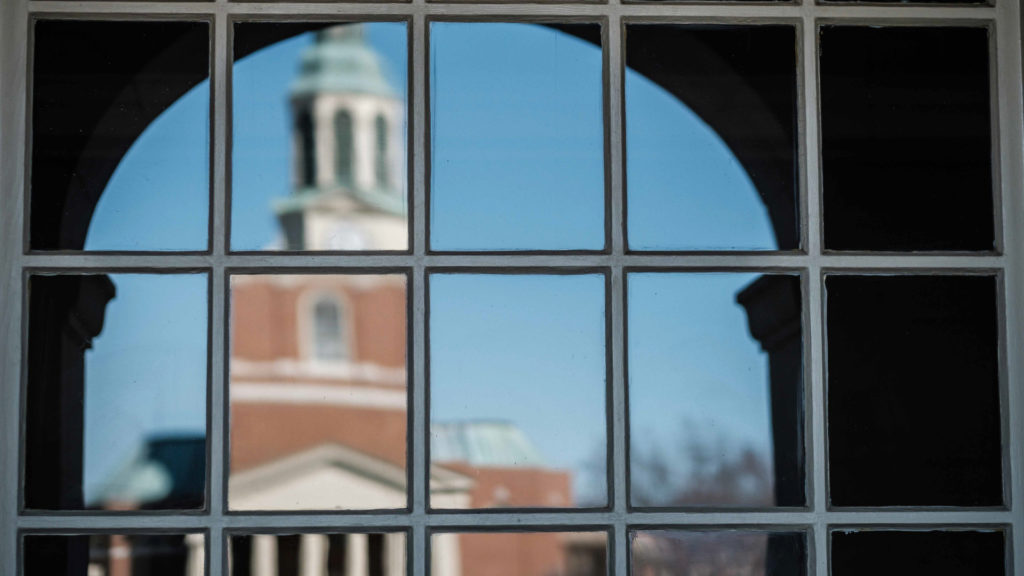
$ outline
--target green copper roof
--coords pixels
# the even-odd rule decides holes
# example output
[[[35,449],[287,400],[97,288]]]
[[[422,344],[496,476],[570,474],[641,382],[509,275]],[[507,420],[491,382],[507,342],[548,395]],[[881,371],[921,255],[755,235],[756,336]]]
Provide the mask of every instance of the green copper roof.
[[[394,90],[385,77],[383,66],[377,54],[365,41],[365,27],[361,24],[347,24],[328,28],[316,33],[316,42],[302,53],[299,76],[290,89],[292,96],[303,96],[327,92],[349,92],[394,97]]]
[[[460,422],[431,422],[431,459],[435,462],[461,461],[478,467],[545,467],[544,459],[521,430],[510,422],[498,421],[462,421]]]

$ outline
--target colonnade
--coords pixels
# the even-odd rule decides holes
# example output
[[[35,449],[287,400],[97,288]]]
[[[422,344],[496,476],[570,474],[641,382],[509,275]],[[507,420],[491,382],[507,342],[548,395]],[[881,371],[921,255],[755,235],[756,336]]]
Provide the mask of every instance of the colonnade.
[[[298,565],[296,575],[301,576],[329,576],[329,556],[331,540],[327,534],[304,534],[299,537]],[[344,563],[342,576],[371,576],[371,567],[369,534],[351,533],[336,535],[344,539]],[[251,576],[279,576],[278,548],[279,536],[260,534],[252,536],[250,571]],[[382,576],[405,576],[405,546],[403,534],[384,534],[382,550]]]

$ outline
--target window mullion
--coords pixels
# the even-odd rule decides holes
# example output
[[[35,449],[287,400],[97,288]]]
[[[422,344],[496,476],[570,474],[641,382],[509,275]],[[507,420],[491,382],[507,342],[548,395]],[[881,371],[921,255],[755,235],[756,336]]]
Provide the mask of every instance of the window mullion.
[[[610,436],[612,489],[609,494],[611,507],[617,519],[610,534],[610,576],[629,576],[629,562],[627,445],[628,441],[625,370],[625,280],[621,259],[617,259],[611,270],[607,316],[610,332],[609,349],[605,352],[610,355],[610,381],[608,401],[611,407]],[[610,231],[609,239],[612,255],[619,256],[625,253],[624,207],[624,151],[623,28],[619,13],[612,11],[604,28],[604,71],[606,119],[606,188],[609,196],[607,220]],[[618,0],[611,0],[613,5],[619,4]]]
[[[805,425],[810,433],[807,473],[810,480],[808,503],[814,513],[813,531],[809,543],[810,575],[827,576],[828,568],[826,438],[824,380],[823,278],[820,265],[822,232],[819,177],[820,137],[818,121],[817,34],[814,3],[806,3],[802,19],[798,74],[798,85],[804,89],[801,95],[802,111],[798,117],[804,128],[802,143],[805,153],[800,155],[804,162],[802,194],[804,248],[809,255],[809,270],[804,280],[805,300],[805,327],[808,340],[805,344],[809,377],[808,396],[806,403]]]
[[[0,267],[3,283],[0,311],[0,343],[0,436],[6,440],[0,447],[0,525],[0,573],[16,574],[19,541],[16,530],[19,505],[19,442],[14,441],[19,435],[20,428],[22,343],[22,308],[24,281],[21,271],[23,249],[25,170],[26,88],[26,62],[28,49],[25,0],[0,3],[0,92],[4,95],[0,102],[0,231]]]
[[[207,533],[207,573],[212,576],[226,573],[226,553],[222,519],[227,506],[225,490],[228,467],[226,389],[228,287],[224,267],[228,233],[227,216],[228,177],[230,116],[228,93],[231,69],[227,15],[221,11],[214,18],[212,41],[212,90],[211,226],[210,232],[213,266],[210,279],[209,350],[210,357],[208,438],[209,466],[207,504],[211,521]]]
[[[429,140],[427,88],[428,53],[427,48],[428,24],[421,10],[417,10],[410,23],[409,62],[409,118],[411,182],[411,246],[416,263],[412,274],[410,320],[412,324],[410,343],[412,362],[409,384],[411,395],[411,416],[408,453],[410,466],[412,528],[408,533],[408,575],[413,576],[425,576],[428,572],[429,537],[425,523],[428,505],[429,467],[426,442],[429,437],[429,415],[427,411],[426,368],[426,271],[420,260],[427,251],[427,148]],[[424,0],[413,0],[416,5],[424,4]]]
[[[994,94],[999,97],[995,107],[999,152],[998,163],[1000,171],[997,177],[1002,222],[997,222],[996,230],[1001,229],[1006,261],[1000,318],[1004,324],[1001,334],[1003,341],[1000,353],[1005,359],[1003,365],[1001,402],[1003,423],[1004,445],[1010,447],[1004,458],[1009,474],[1009,482],[1004,482],[1004,497],[1016,522],[1009,534],[1006,545],[1009,571],[1014,574],[1024,574],[1024,531],[1019,519],[1024,518],[1024,470],[1021,463],[1024,458],[1022,413],[1024,409],[1024,391],[1020,353],[1023,346],[1021,332],[1024,327],[1024,309],[1021,298],[1024,287],[1024,251],[1020,248],[1024,239],[1024,212],[1021,195],[1024,167],[1021,162],[1022,152],[1022,70],[1020,1],[1009,0],[997,3],[997,17],[994,24],[995,44]]]

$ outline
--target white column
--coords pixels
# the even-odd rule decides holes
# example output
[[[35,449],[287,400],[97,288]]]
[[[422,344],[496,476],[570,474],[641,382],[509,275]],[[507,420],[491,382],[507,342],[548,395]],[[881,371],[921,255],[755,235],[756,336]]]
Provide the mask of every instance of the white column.
[[[277,537],[272,535],[254,535],[252,538],[252,555],[251,570],[252,576],[276,576],[277,568]]]
[[[346,535],[345,576],[368,576],[369,570],[368,554],[369,550],[369,544],[367,535],[354,533]]]
[[[452,533],[442,533],[431,536],[431,576],[461,576],[461,563],[458,534]]]
[[[361,97],[353,101],[353,142],[356,156],[354,165],[355,169],[354,177],[357,184],[365,189],[372,189],[375,185],[375,167],[376,149],[375,136],[376,98],[370,97]]]
[[[314,135],[315,179],[318,187],[330,187],[335,180],[334,145],[334,114],[335,110],[332,99],[323,95],[319,95],[314,98],[311,112],[314,128]]]
[[[326,535],[322,534],[305,534],[301,536],[300,549],[300,576],[326,576],[327,572],[327,562],[328,540]]]
[[[187,554],[186,573],[187,576],[204,576],[205,570],[205,540],[203,534],[191,533],[186,535],[185,539],[188,550]]]
[[[384,536],[384,570],[385,576],[404,576],[406,573],[405,557],[406,559],[405,535],[401,533],[389,533]]]

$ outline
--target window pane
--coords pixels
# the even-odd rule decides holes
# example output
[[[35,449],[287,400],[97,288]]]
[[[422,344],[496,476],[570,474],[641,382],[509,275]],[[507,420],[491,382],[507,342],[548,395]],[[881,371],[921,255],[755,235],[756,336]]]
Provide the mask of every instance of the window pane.
[[[31,217],[30,246],[37,250],[206,250],[207,244],[209,161],[209,24],[201,22],[116,22],[36,21],[32,84]]]
[[[92,274],[82,275],[32,276],[29,281],[29,337],[24,498],[26,508],[113,510],[202,508],[206,473],[207,321],[207,279],[205,275]]]
[[[408,244],[406,154],[406,109],[407,31],[404,23],[241,23],[234,24],[231,246],[233,250],[307,250],[334,251],[407,250]]]
[[[715,575],[760,576],[803,576],[806,572],[806,549],[804,533],[794,532],[758,532],[736,531],[645,530],[631,532],[631,575],[636,576],[696,576]]]
[[[993,531],[836,531],[831,533],[831,576],[860,576],[864,574],[883,576],[913,574],[927,574],[937,576],[1005,576],[1004,536],[1001,532]]]
[[[821,29],[820,46],[824,231],[826,248],[837,250],[993,250],[994,232],[988,34],[986,28],[880,27],[825,26]]]
[[[831,504],[842,506],[995,506],[1003,503],[995,278],[974,276],[831,276],[826,279],[827,299],[828,428]]]
[[[553,507],[600,506],[606,504],[606,439],[605,278],[600,275],[471,275],[435,274],[430,276],[430,413],[433,508]]]
[[[796,142],[796,38],[792,26],[760,26],[752,27],[651,25],[628,25],[625,81],[628,245],[633,250],[792,250],[799,247]]]
[[[230,564],[230,576],[298,575],[325,576],[406,576],[406,546],[404,533],[352,533],[261,534],[231,535],[229,542]]]
[[[205,540],[203,535],[198,533],[182,534],[129,534],[97,533],[77,535],[40,535],[32,534],[24,536],[24,576],[94,576],[98,575],[165,576],[203,576],[205,569]]]
[[[804,504],[804,464],[801,307],[799,278],[795,276],[742,274],[635,273],[628,275],[628,352],[631,500],[633,506],[694,506],[731,507],[798,506]]]
[[[520,532],[516,533],[469,532],[465,533],[434,533],[431,537],[431,574],[438,576],[476,575],[483,574],[494,576],[605,576],[607,572],[607,534],[603,532]]]
[[[430,25],[431,150],[430,247],[435,250],[601,250],[605,245],[605,207],[601,33],[599,25],[551,25],[435,22]]]
[[[231,467],[228,488],[231,510],[390,509],[406,507],[406,447],[407,413],[406,362],[406,277],[402,275],[234,275],[231,279],[231,348],[229,392],[231,415]]]

